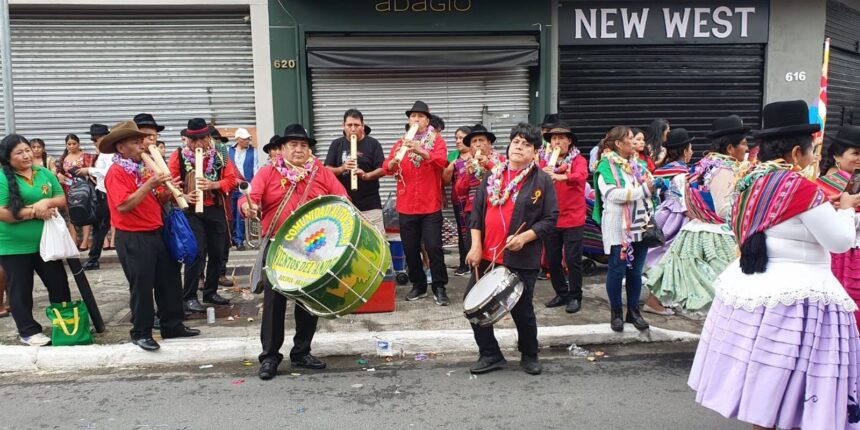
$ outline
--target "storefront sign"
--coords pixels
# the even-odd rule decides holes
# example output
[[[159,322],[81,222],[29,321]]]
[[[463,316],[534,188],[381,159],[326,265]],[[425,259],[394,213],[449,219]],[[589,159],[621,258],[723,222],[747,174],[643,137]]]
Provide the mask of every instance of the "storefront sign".
[[[375,10],[378,12],[467,12],[472,10],[472,0],[383,0],[375,2]]]
[[[705,44],[726,43],[766,43],[768,37],[769,5],[766,0],[708,1],[667,1],[659,3],[650,3],[630,1],[622,2],[574,1],[560,3],[559,12],[559,44],[564,45],[658,44],[699,43]]]

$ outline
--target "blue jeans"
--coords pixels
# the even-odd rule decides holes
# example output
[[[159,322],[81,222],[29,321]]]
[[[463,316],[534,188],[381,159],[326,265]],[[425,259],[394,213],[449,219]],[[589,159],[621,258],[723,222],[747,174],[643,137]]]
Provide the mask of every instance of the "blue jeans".
[[[231,209],[233,214],[232,229],[232,241],[235,246],[240,246],[244,244],[245,236],[245,232],[244,219],[238,209],[238,200],[243,196],[239,193],[234,193],[231,197]]]
[[[628,267],[626,260],[620,259],[621,245],[615,245],[611,247],[608,266],[606,288],[611,308],[618,309],[622,307],[622,280],[626,278],[627,307],[638,307],[639,303],[639,299],[642,287],[642,275],[646,257],[648,252],[648,247],[641,242],[636,242],[630,245],[633,250],[634,259],[632,268]]]

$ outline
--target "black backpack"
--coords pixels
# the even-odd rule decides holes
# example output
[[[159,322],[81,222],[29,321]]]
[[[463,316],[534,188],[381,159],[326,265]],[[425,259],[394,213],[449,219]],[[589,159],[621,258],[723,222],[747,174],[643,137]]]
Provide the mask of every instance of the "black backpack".
[[[70,222],[74,225],[79,226],[94,225],[97,221],[98,197],[94,187],[89,181],[81,180],[75,182],[69,189],[67,196],[67,203]]]

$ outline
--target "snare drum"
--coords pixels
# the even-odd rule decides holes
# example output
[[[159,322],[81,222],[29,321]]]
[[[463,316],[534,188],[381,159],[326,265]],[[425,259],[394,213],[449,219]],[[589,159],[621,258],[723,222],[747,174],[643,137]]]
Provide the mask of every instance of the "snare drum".
[[[470,323],[485,327],[490,326],[497,322],[510,312],[522,296],[524,286],[519,277],[504,266],[498,266],[483,276],[473,287],[464,299],[464,314]]]
[[[312,314],[325,318],[332,318],[350,314],[367,302],[379,287],[391,263],[390,251],[386,239],[359,212],[347,199],[337,196],[321,196],[303,205],[287,218],[274,237],[267,254],[265,272],[275,291],[297,300]]]

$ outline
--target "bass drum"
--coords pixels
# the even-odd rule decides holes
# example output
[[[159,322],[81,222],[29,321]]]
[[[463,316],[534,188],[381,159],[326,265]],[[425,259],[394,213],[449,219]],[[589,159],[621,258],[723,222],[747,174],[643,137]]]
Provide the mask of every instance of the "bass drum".
[[[339,196],[321,196],[303,205],[290,215],[274,236],[266,256],[265,272],[275,291],[297,300],[311,313],[323,318],[334,318],[350,314],[367,302],[379,287],[391,263],[390,251],[384,236],[373,227],[347,199]]]

